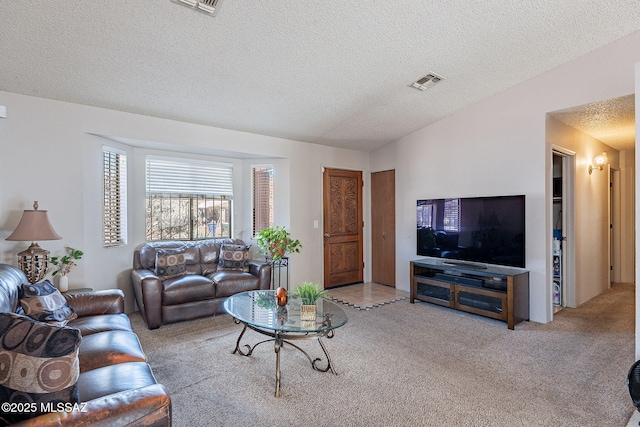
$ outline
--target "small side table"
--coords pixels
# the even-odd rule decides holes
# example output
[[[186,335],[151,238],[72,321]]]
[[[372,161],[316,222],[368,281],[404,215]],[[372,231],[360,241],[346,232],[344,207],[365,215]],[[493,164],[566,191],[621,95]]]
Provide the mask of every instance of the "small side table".
[[[289,271],[288,267],[289,257],[283,257],[277,260],[274,260],[270,258],[266,258],[266,261],[270,263],[272,267],[272,290],[283,286],[288,292],[289,288]],[[284,271],[285,277],[282,276]]]

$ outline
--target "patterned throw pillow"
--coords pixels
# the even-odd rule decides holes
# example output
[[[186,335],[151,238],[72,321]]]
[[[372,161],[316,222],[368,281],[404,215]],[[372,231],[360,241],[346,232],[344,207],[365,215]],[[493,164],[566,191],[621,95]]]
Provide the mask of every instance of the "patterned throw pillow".
[[[35,321],[28,317],[10,313],[0,313],[0,402],[30,404],[29,409],[18,412],[7,412],[4,404],[0,411],[0,424],[10,424],[40,415],[42,409],[54,408],[61,402],[74,404],[79,402],[77,382],[79,375],[78,351],[81,340],[80,330],[69,327],[62,327]]]
[[[26,315],[35,320],[55,324],[58,326],[65,326],[67,322],[77,318],[77,315],[69,305],[64,297],[56,287],[48,280],[35,284],[22,284],[22,288],[20,296],[20,303]]]
[[[245,245],[223,244],[221,247],[218,264],[218,271],[238,271],[249,272],[249,250],[250,246]]]
[[[175,248],[173,249],[156,249],[156,255],[155,272],[159,279],[163,280],[174,277],[181,276],[186,274],[186,265],[185,248]]]

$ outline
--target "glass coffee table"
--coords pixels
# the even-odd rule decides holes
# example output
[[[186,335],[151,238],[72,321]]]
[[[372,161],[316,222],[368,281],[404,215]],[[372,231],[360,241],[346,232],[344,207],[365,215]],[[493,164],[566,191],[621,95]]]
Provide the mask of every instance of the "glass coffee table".
[[[259,290],[240,293],[229,297],[224,303],[225,310],[234,318],[234,322],[244,326],[237,340],[233,354],[237,353],[244,356],[250,356],[258,345],[267,342],[274,342],[274,348],[276,355],[276,375],[275,396],[279,398],[280,388],[280,351],[286,344],[300,351],[306,356],[314,370],[325,372],[330,370],[334,374],[338,375],[332,365],[330,356],[321,338],[333,339],[336,329],[347,323],[348,317],[341,306],[331,301],[324,299],[318,300],[316,306],[316,320],[301,320],[300,313],[300,299],[290,298],[286,306],[281,307],[276,304],[275,291],[271,290]],[[321,358],[313,358],[304,350],[290,341],[316,339],[321,347],[326,358],[326,366],[320,367]],[[241,341],[247,328],[270,337],[251,346],[247,344],[241,346]]]

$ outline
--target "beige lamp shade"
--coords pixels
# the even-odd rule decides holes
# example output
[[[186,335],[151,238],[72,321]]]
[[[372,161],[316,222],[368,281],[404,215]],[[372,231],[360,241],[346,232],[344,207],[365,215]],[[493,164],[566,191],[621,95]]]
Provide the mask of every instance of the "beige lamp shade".
[[[38,210],[37,200],[34,204],[34,210],[25,210],[21,219],[16,229],[6,240],[15,241],[32,241],[31,246],[18,254],[18,261],[21,269],[25,274],[30,283],[35,283],[43,279],[48,269],[49,257],[49,251],[43,249],[35,242],[42,240],[58,240],[62,238],[54,230],[50,222],[46,211]]]
[[[23,215],[15,231],[5,239],[11,241],[29,241],[58,240],[63,239],[54,230],[49,220],[48,215],[46,210],[37,210],[37,201],[34,204],[34,210],[24,210]]]

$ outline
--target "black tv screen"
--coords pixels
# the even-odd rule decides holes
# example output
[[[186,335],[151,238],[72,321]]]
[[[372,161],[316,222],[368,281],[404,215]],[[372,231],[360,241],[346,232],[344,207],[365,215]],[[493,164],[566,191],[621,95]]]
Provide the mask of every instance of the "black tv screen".
[[[442,199],[425,199],[417,201],[417,255],[428,256],[463,261],[521,267],[525,268],[525,195],[511,196],[479,197]]]

